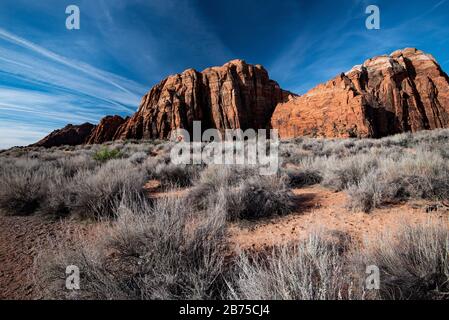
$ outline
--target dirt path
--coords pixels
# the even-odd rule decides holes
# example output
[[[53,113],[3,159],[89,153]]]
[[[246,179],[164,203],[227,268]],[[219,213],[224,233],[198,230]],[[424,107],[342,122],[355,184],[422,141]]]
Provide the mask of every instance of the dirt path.
[[[39,294],[34,288],[33,269],[34,259],[39,252],[40,248],[48,247],[50,242],[55,239],[65,238],[69,239],[71,235],[80,230],[84,230],[86,227],[78,222],[60,221],[52,221],[45,217],[37,215],[33,216],[8,216],[0,215],[0,299],[5,300],[19,299],[24,300],[41,298]]]
[[[54,234],[54,224],[48,221],[44,221],[41,217],[36,216],[26,217],[13,217],[0,215],[0,299],[29,299],[33,298],[33,287],[30,273],[33,265],[33,260],[37,253],[39,243],[43,242]]]
[[[425,212],[429,204],[423,201],[415,203],[409,203],[376,209],[368,214],[361,212],[352,212],[346,208],[347,195],[343,192],[334,192],[320,186],[314,186],[306,188],[293,190],[296,197],[297,207],[294,213],[281,217],[277,217],[251,222],[246,222],[235,224],[230,228],[231,234],[231,240],[237,248],[249,248],[260,249],[304,238],[314,231],[321,231],[344,235],[349,235],[350,239],[358,244],[377,236],[381,231],[392,230],[406,223],[425,223],[431,219],[441,219],[441,223],[449,224],[449,212],[446,208],[429,212]]]

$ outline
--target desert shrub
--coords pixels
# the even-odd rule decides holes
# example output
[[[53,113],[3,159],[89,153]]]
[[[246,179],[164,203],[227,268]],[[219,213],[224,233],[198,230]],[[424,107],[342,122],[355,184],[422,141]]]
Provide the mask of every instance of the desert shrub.
[[[65,150],[53,149],[53,148],[45,152],[40,153],[39,157],[38,158],[43,161],[46,162],[54,162],[59,160],[60,159],[67,157],[69,153],[64,151]]]
[[[319,171],[307,169],[302,170],[300,169],[286,169],[285,172],[288,178],[288,184],[292,187],[300,188],[303,187],[317,184],[321,183],[322,179],[323,179]]]
[[[405,225],[393,234],[385,234],[371,244],[368,249],[363,255],[362,265],[376,265],[380,270],[380,289],[378,293],[378,298],[395,300],[400,299],[447,299],[449,294],[449,232],[446,226],[430,222],[423,225]]]
[[[60,169],[56,169],[59,174],[55,174],[51,179],[47,181],[46,190],[47,191],[41,205],[40,212],[44,214],[48,215],[52,217],[67,217],[71,212],[71,204],[73,203],[75,195],[72,186],[72,182],[71,178],[64,175]]]
[[[324,146],[324,141],[320,139],[310,139],[311,138],[304,140],[304,142],[302,144],[302,149],[305,150],[310,151],[314,154],[319,154],[322,150]]]
[[[212,165],[205,169],[201,174],[198,180],[190,191],[188,197],[190,205],[199,210],[206,210],[210,203],[216,203],[224,198],[227,215],[228,220],[245,219],[252,219],[276,215],[282,215],[292,211],[294,206],[293,201],[294,197],[288,187],[285,176],[278,175],[264,176],[259,175],[257,167],[249,166],[218,166]]]
[[[348,204],[349,208],[356,210],[361,210],[367,213],[371,211],[372,209],[377,207],[384,203],[382,186],[378,182],[379,177],[378,172],[374,171],[369,173],[358,183],[349,187],[347,191],[349,197]]]
[[[47,182],[53,175],[57,174],[52,167],[40,163],[34,160],[18,160],[13,164],[11,164],[7,167],[3,167],[0,171],[0,206],[6,214],[28,215],[34,213],[40,206],[47,193]]]
[[[280,154],[282,158],[282,162],[285,164],[289,163],[292,164],[296,165],[300,163],[305,159],[309,158],[312,154],[308,151],[304,150],[299,146],[294,144],[290,142],[291,143],[287,143],[281,144],[280,149]]]
[[[267,300],[319,300],[351,298],[349,277],[344,273],[344,259],[339,251],[337,244],[313,233],[308,239],[293,245],[283,245],[274,249],[270,254],[257,257],[242,253],[237,260],[230,292],[232,299]]]
[[[449,198],[449,167],[447,163],[439,154],[430,152],[420,152],[415,155],[405,154],[397,162],[387,158],[382,160],[378,169],[368,174],[359,182],[350,186],[348,191],[349,197],[349,206],[356,210],[361,210],[368,212],[372,209],[389,202],[394,202],[411,199],[424,199],[441,201]]]
[[[361,155],[341,159],[329,158],[327,167],[324,175],[323,184],[324,185],[338,191],[346,189],[352,185],[356,184],[370,171],[377,167],[378,163],[378,159],[369,155]]]
[[[144,152],[137,152],[133,154],[128,158],[131,163],[136,164],[142,164],[148,157],[148,155]]]
[[[153,178],[160,180],[163,186],[177,185],[182,187],[191,186],[194,180],[199,176],[199,172],[202,170],[203,166],[199,165],[179,165],[173,164],[159,163],[155,168],[152,174]]]
[[[103,148],[96,152],[93,156],[94,159],[101,162],[105,162],[114,159],[118,159],[122,157],[124,155],[117,149],[112,149],[105,147],[103,147]]]
[[[219,198],[219,190],[236,187],[240,181],[248,179],[257,174],[257,168],[249,166],[210,165],[202,171],[198,179],[189,193],[189,200],[194,207],[201,210],[207,208],[209,202]]]
[[[219,205],[212,208],[206,216],[197,216],[187,207],[182,199],[170,198],[158,200],[152,207],[142,199],[138,201],[132,198],[127,201],[122,201],[117,219],[107,231],[93,241],[82,240],[75,248],[62,244],[42,254],[37,260],[38,276],[46,297],[86,299],[212,299],[224,297],[226,290],[224,278],[225,262],[225,255],[227,251],[225,221],[223,211]],[[64,288],[65,266],[76,264],[82,270],[81,289],[73,297]]]
[[[69,156],[57,159],[55,166],[62,169],[62,174],[68,177],[72,177],[78,172],[84,170],[91,170],[95,168],[97,164],[89,155],[83,154],[79,154],[81,155]]]
[[[142,167],[146,172],[149,177],[155,178],[155,172],[158,165],[162,164],[166,164],[166,165],[170,164],[170,155],[162,154],[158,155],[149,157],[143,162]]]
[[[99,217],[112,216],[114,211],[114,204],[120,201],[124,192],[134,195],[138,195],[143,193],[143,187],[146,180],[146,173],[126,160],[111,160],[98,169],[93,171],[81,171],[74,177],[71,186],[72,195],[73,200],[70,205],[72,211],[82,217],[98,218]]]
[[[275,175],[271,176],[255,176],[240,182],[235,188],[223,188],[218,192],[223,192],[226,200],[226,206],[228,218],[230,221],[241,219],[255,219],[279,215],[284,215],[290,213],[294,208],[294,196],[288,188],[284,177]]]

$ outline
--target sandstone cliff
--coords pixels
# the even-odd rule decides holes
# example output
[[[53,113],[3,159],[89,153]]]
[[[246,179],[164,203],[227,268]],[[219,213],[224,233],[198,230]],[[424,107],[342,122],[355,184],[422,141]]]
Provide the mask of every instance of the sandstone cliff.
[[[149,93],[143,97],[139,110],[115,133],[114,139],[134,139],[167,138],[173,129],[184,128],[191,132],[194,120],[201,120],[203,129],[212,128],[222,129],[249,128],[267,128],[276,105],[287,100],[289,93],[281,89],[277,83],[269,79],[267,71],[260,65],[250,65],[241,60],[233,60],[220,67],[212,67],[201,72],[191,69],[169,77],[151,89]]]
[[[342,137],[379,137],[404,132],[449,127],[449,79],[432,56],[414,48],[395,51],[390,55],[373,58],[326,83],[318,86],[311,90],[307,94],[277,106],[271,121],[272,127],[278,129],[282,138],[299,136]]]
[[[107,141],[112,141],[118,130],[119,130],[120,126],[124,124],[129,118],[125,119],[117,115],[113,116],[108,116],[102,119],[92,132],[89,137],[87,141],[88,144],[99,144],[103,143]]]
[[[35,145],[48,147],[65,144],[102,143],[110,140],[168,138],[172,130],[182,128],[192,131],[193,120],[201,120],[202,129],[215,128],[222,130],[239,128],[246,129],[274,128],[279,130],[281,138],[301,136],[328,137],[379,137],[404,132],[449,127],[449,79],[432,56],[414,48],[407,48],[388,55],[373,58],[325,83],[319,85],[302,96],[297,96],[281,89],[277,83],[269,78],[267,71],[261,65],[250,65],[241,60],[233,60],[220,67],[212,67],[201,72],[191,69],[169,77],[155,86],[143,98],[137,112],[132,117],[124,119],[118,116],[109,116],[102,119],[98,126],[87,124],[80,126],[70,126],[56,131]]]

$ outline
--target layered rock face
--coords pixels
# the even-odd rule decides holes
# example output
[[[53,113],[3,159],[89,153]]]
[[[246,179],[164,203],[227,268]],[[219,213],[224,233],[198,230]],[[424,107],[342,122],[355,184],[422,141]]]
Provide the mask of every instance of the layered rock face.
[[[64,145],[68,145],[73,146],[87,143],[87,142],[95,128],[95,125],[89,123],[85,123],[81,125],[74,125],[70,124],[62,129],[56,130],[46,137],[32,146],[39,146],[47,148],[60,146]]]
[[[281,89],[277,83],[269,79],[267,71],[260,65],[250,65],[241,60],[233,60],[220,67],[213,67],[200,72],[190,69],[178,74],[169,77],[151,89],[149,93],[143,97],[138,112],[122,125],[113,139],[134,139],[167,138],[173,129],[183,128],[191,132],[194,120],[201,120],[203,129],[214,128],[222,130],[240,128],[245,129],[250,128],[259,129],[268,127],[275,107],[278,103],[287,100],[289,93]]]
[[[86,135],[84,131],[77,137],[76,144],[88,143],[93,144],[100,144],[112,140],[168,138],[173,130],[182,128],[192,132],[193,121],[201,121],[203,131],[212,127],[220,130],[241,128],[245,130],[249,128],[260,129],[269,127],[271,116],[277,104],[288,100],[288,98],[295,95],[281,89],[275,81],[270,80],[267,71],[260,65],[250,65],[241,60],[233,60],[220,67],[212,67],[201,72],[191,69],[169,77],[151,89],[149,93],[144,96],[138,110],[132,117],[124,119],[119,116],[107,116]],[[35,145],[50,146],[50,142],[43,144],[39,143]],[[50,141],[55,141],[51,138],[53,134],[46,138]],[[58,131],[58,135],[64,134]]]
[[[325,84],[321,84],[304,95],[277,106],[271,120],[272,127],[279,130],[281,138],[286,138],[300,136],[337,137],[379,137],[404,132],[449,127],[449,79],[432,56],[414,48],[395,51],[390,56],[382,56],[367,60],[363,65],[357,66],[348,72],[340,75]]]
[[[108,116],[102,119],[92,132],[89,137],[87,141],[88,144],[100,144],[104,142],[113,140],[114,137],[119,129],[129,118],[125,119],[117,115],[113,116]]]

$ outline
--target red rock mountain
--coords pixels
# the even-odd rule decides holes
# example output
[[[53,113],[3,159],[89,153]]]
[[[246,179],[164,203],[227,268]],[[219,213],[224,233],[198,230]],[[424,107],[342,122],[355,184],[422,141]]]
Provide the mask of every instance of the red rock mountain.
[[[233,60],[220,67],[212,67],[201,72],[191,69],[169,77],[155,86],[143,98],[138,110],[132,117],[124,119],[118,116],[107,116],[96,126],[70,126],[54,132],[36,144],[46,147],[63,144],[102,143],[113,140],[167,138],[173,129],[182,128],[191,131],[194,119],[202,121],[202,129],[267,128],[271,127],[279,130],[281,138],[286,138],[306,135],[318,137],[379,137],[404,132],[449,127],[449,79],[432,56],[416,49],[408,48],[391,54],[370,59],[324,84],[319,85],[302,96],[297,96],[281,89],[277,83],[269,78],[267,71],[261,65],[250,65],[241,60]]]
[[[350,71],[314,88],[304,95],[277,106],[271,121],[272,127],[278,129],[282,138],[301,136],[338,137],[380,137],[397,133],[449,127],[449,79],[432,56],[414,48],[395,51],[390,56],[382,56],[367,60],[361,65],[355,67]]]
[[[266,70],[260,65],[250,65],[241,60],[233,60],[220,67],[212,67],[201,72],[191,69],[169,77],[151,89],[149,93],[143,97],[138,112],[122,125],[115,135],[113,139],[134,139],[167,138],[173,129],[184,128],[191,132],[194,120],[201,120],[203,129],[214,128],[220,129],[251,128],[257,129],[269,127],[271,116],[277,104],[286,101],[289,93],[280,89],[279,85],[270,79]]]
[[[95,128],[90,135],[87,141],[88,144],[99,144],[103,143],[107,141],[112,141],[120,128],[129,118],[125,119],[119,116],[115,115],[116,116],[107,116],[101,120],[99,124]]]
[[[85,123],[81,125],[74,125],[70,124],[63,128],[54,131],[43,139],[32,146],[41,146],[47,148],[60,146],[65,145],[69,145],[73,146],[87,143],[87,142],[95,128],[95,126],[89,123]]]
[[[287,101],[291,93],[282,90],[276,82],[269,79],[267,71],[260,65],[251,65],[241,60],[233,60],[220,67],[213,67],[200,72],[193,69],[189,69],[180,74],[173,75],[162,81],[154,87],[143,98],[139,109],[132,117],[124,119],[119,116],[110,116],[103,118],[87,137],[83,135],[78,138],[79,143],[99,144],[108,141],[126,139],[137,139],[168,138],[173,129],[183,128],[192,131],[193,121],[199,119],[202,123],[202,129],[215,128],[219,129],[250,128],[256,129],[269,127],[272,113],[278,103]],[[35,145],[49,146],[48,137]],[[51,134],[57,136],[64,135],[64,129]]]

